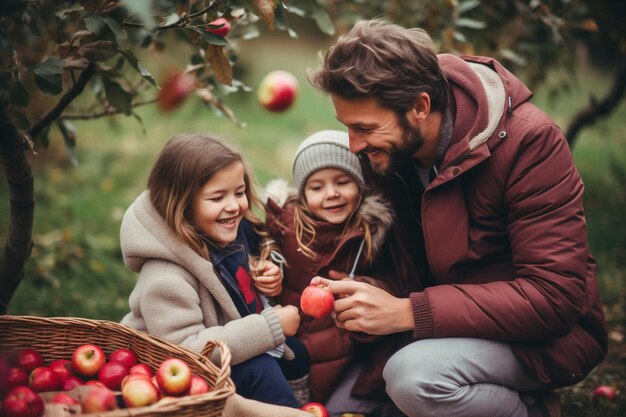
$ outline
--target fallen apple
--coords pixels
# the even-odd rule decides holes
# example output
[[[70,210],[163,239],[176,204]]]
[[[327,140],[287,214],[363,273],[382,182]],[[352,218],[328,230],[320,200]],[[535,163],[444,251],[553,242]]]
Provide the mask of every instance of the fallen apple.
[[[166,360],[161,363],[158,370],[155,375],[158,386],[162,392],[168,395],[175,395],[183,393],[189,389],[191,382],[191,371],[188,365],[183,360],[176,358],[172,358]]]
[[[75,349],[71,358],[71,362],[73,370],[82,376],[89,377],[95,376],[106,361],[106,357],[101,347],[93,344],[84,344]]]
[[[39,395],[29,387],[25,386],[19,386],[10,390],[4,398],[2,402],[2,415],[5,417],[41,417],[44,412],[44,405],[43,401]]]
[[[136,353],[129,349],[124,348],[120,348],[112,352],[109,356],[109,362],[120,362],[126,366],[129,370],[138,363],[138,358]]]
[[[157,388],[149,379],[139,378],[135,378],[125,383],[122,389],[122,397],[127,407],[140,407],[150,405],[156,403],[159,398],[159,392]]]
[[[605,385],[600,385],[594,390],[593,395],[593,400],[594,404],[601,402],[605,402],[612,403],[616,401],[617,395],[617,391],[614,387]]]
[[[301,309],[304,313],[315,318],[321,318],[327,316],[333,310],[334,304],[334,296],[324,285],[310,285],[304,289],[301,295],[300,301]]]
[[[329,417],[329,414],[327,410],[324,405],[318,402],[309,402],[301,407],[301,410],[303,410],[317,417]]]
[[[192,75],[179,72],[175,72],[170,74],[164,83],[157,97],[157,104],[160,110],[166,112],[172,111],[182,105],[190,93],[195,90],[196,80]]]
[[[82,414],[103,412],[117,409],[117,403],[114,392],[105,387],[95,387],[83,395],[80,402],[82,411]]]
[[[290,108],[293,104],[297,96],[298,88],[298,82],[294,75],[289,72],[282,70],[276,70],[267,74],[261,81],[258,87],[257,93],[257,97],[261,105],[267,110],[273,112],[283,112]]]
[[[42,392],[55,391],[59,389],[61,385],[61,381],[58,375],[51,369],[48,367],[42,366],[37,368],[36,368],[30,373],[29,378],[29,385],[34,391],[38,392]]]
[[[224,37],[230,32],[231,26],[230,22],[226,18],[220,17],[213,21],[208,24],[206,31],[214,34],[221,37]]]
[[[112,361],[113,362],[108,362],[103,365],[98,372],[98,380],[100,381],[108,388],[115,391],[119,391],[121,387],[122,380],[129,374],[129,368],[124,364],[120,362]]]

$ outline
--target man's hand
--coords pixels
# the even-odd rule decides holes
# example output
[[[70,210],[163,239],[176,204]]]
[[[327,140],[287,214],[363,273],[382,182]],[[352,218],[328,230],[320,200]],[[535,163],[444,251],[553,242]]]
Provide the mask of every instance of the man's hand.
[[[268,297],[273,297],[279,295],[282,291],[282,282],[283,278],[279,267],[273,263],[267,260],[258,260],[251,268],[251,274],[255,283],[255,287],[263,294]]]
[[[335,302],[334,309],[336,315],[335,322],[338,327],[351,331],[358,331],[375,335],[383,335],[413,330],[413,312],[411,303],[409,298],[396,298],[384,290],[363,282],[348,280],[335,281],[319,277],[314,277],[311,282],[312,285],[324,285],[334,294],[338,296]]]

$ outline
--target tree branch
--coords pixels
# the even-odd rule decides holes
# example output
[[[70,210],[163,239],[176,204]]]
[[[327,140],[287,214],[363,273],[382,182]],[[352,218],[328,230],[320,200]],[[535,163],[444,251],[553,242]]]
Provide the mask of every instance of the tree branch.
[[[53,109],[30,128],[28,132],[31,138],[33,138],[60,116],[65,109],[77,96],[81,94],[84,88],[95,72],[96,68],[96,63],[91,62],[80,75],[76,82],[64,95]]]
[[[223,0],[220,0],[213,3],[201,10],[188,15],[185,15],[175,22],[171,23],[167,25],[157,26],[153,29],[155,32],[180,27],[186,24],[193,19],[206,13],[220,4]],[[143,23],[133,22],[122,22],[123,26],[138,28],[142,28],[145,26]]]
[[[60,116],[59,119],[66,120],[90,120],[110,116],[124,113],[123,111],[113,108],[109,108],[105,110],[100,112],[87,114],[71,114]],[[139,101],[132,103],[131,107],[138,107],[154,103],[157,101],[157,98],[153,98],[147,100]]]
[[[598,118],[610,114],[620,103],[626,91],[626,57],[619,67],[617,72],[614,77],[614,82],[612,87],[603,99],[599,101],[591,100],[589,106],[576,114],[566,130],[566,136],[571,149],[578,135],[583,128],[594,123]]]

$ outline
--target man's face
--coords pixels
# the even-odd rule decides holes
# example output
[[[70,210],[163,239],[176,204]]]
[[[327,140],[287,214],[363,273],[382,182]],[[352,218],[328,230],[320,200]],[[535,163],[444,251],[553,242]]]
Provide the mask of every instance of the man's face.
[[[354,153],[367,157],[372,168],[377,174],[385,176],[390,175],[409,159],[415,156],[424,143],[424,139],[418,127],[412,125],[404,115],[401,119],[393,110],[383,107],[374,99],[359,99],[349,100],[333,95],[332,99],[336,113],[336,118],[348,128],[350,150]]]

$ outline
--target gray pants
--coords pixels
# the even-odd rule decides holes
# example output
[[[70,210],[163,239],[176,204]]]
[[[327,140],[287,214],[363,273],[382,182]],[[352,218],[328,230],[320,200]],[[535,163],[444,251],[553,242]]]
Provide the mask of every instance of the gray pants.
[[[539,415],[535,407],[529,407],[524,403],[522,393],[526,391],[539,391],[547,389],[536,377],[527,371],[513,353],[508,344],[489,340],[466,338],[443,338],[416,341],[400,350],[390,358],[384,370],[387,392],[397,406],[409,417],[451,417],[455,416],[472,417],[531,417]]]

